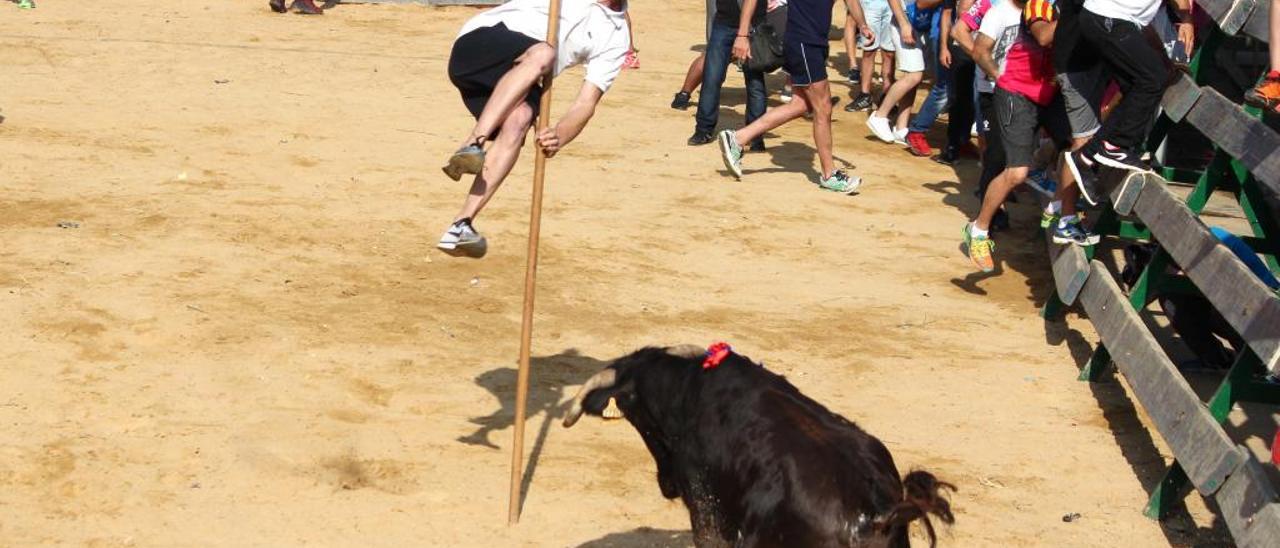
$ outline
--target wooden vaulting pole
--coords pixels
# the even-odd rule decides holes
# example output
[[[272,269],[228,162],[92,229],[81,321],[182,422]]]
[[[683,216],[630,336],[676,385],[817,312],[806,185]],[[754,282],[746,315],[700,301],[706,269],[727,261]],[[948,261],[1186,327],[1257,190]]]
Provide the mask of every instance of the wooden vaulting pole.
[[[509,526],[518,523],[520,515],[521,486],[523,473],[523,454],[527,399],[529,383],[532,327],[536,281],[536,276],[546,158],[541,147],[536,146],[527,257],[521,330],[521,337],[515,411],[509,502]],[[535,137],[549,124],[554,61],[551,75],[543,76],[543,88],[535,131]],[[550,0],[546,41],[554,50],[558,44],[560,0]]]

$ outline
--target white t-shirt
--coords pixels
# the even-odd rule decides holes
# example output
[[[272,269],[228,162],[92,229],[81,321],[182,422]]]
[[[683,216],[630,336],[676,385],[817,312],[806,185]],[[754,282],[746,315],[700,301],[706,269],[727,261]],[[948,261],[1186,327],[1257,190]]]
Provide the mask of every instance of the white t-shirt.
[[[1086,0],[1083,8],[1095,14],[1110,18],[1127,20],[1135,23],[1140,27],[1144,27],[1152,21],[1161,4],[1161,0]]]
[[[1018,39],[1021,28],[1021,10],[1012,3],[1006,1],[995,5],[989,9],[983,18],[978,32],[994,40],[992,57],[998,68],[998,74],[1004,72],[1008,53],[1010,49]],[[989,78],[979,66],[977,72],[976,87],[979,92],[986,93],[994,93],[995,80]]]
[[[614,11],[594,0],[561,0],[559,38],[555,76],[570,67],[586,63],[586,80],[604,92],[608,90],[620,72],[627,53],[630,49],[630,35],[625,16],[626,3],[621,11]],[[464,24],[460,32],[460,36],[479,28],[490,27],[502,23],[509,29],[541,41],[546,40],[549,11],[549,0],[511,0],[505,4],[479,13]]]

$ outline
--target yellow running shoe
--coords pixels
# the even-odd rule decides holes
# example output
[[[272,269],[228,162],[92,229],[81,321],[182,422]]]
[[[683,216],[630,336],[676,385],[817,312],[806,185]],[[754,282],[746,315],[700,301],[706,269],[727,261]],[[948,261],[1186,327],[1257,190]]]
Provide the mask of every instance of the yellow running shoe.
[[[972,235],[971,228],[971,223],[967,223],[964,227],[963,233],[964,243],[968,255],[972,262],[983,272],[992,272],[995,267],[993,254],[995,249],[995,243],[988,237],[976,237]]]

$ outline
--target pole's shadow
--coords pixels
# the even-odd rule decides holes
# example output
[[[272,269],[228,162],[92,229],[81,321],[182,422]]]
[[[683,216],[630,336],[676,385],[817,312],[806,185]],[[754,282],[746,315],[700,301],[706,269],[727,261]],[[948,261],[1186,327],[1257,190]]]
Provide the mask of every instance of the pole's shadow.
[[[522,510],[547,437],[553,422],[567,411],[568,402],[561,403],[573,394],[569,388],[580,384],[592,375],[607,366],[609,362],[581,355],[576,349],[568,349],[552,356],[535,357],[530,360],[530,383],[527,404],[526,420],[539,414],[543,415],[522,479],[520,506]],[[468,419],[479,427],[474,432],[458,438],[458,442],[499,450],[499,446],[490,439],[494,432],[507,429],[514,424],[517,369],[509,367],[499,367],[482,373],[475,378],[476,384],[488,390],[501,405],[498,409],[487,415]]]

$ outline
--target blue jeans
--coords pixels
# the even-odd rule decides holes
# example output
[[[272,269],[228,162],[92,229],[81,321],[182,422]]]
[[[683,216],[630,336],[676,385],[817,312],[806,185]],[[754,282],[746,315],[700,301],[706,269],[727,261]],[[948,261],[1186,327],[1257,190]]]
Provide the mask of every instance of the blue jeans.
[[[934,84],[916,116],[909,126],[909,132],[927,132],[934,123],[941,111],[946,108],[949,97],[949,83],[951,79],[950,68],[942,66],[939,59],[939,42],[944,41],[940,38],[939,40],[932,40],[928,42],[930,50],[927,54],[935,67]]]
[[[706,50],[703,77],[696,115],[696,133],[711,133],[716,129],[720,105],[720,93],[730,61],[733,45],[737,32],[737,27],[728,25],[717,20],[713,24]],[[757,71],[743,70],[747,90],[746,124],[750,123],[764,114],[766,109],[766,92],[764,74]]]

